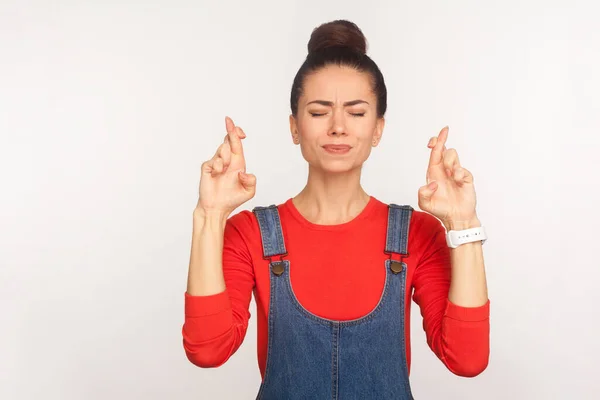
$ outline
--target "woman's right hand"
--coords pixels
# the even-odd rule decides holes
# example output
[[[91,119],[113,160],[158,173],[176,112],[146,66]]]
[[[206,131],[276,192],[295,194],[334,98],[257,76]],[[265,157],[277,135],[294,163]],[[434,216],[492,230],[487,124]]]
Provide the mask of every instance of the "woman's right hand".
[[[246,136],[242,129],[234,124],[230,118],[226,116],[226,126],[227,134],[224,141],[217,150],[213,158],[202,164],[198,203],[195,210],[201,213],[213,213],[228,215],[245,202],[254,197],[256,186],[256,177],[251,174],[246,174],[246,165],[243,152],[242,141]]]

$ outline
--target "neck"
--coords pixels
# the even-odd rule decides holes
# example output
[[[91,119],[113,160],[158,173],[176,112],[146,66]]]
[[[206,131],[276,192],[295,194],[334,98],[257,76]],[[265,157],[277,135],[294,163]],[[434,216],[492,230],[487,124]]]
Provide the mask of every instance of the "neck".
[[[341,224],[349,221],[356,217],[364,209],[371,197],[365,192],[360,183],[361,169],[359,168],[343,173],[327,173],[309,166],[309,172],[307,184],[301,192],[292,199],[295,207],[309,221],[316,224],[329,225]]]

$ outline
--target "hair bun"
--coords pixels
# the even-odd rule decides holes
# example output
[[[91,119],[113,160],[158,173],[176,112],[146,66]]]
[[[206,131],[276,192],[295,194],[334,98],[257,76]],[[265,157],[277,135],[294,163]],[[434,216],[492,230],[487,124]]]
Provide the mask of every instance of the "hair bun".
[[[333,47],[344,47],[355,53],[362,55],[366,54],[367,45],[365,36],[357,25],[347,20],[335,20],[321,25],[314,29],[308,44],[308,50],[309,54]]]

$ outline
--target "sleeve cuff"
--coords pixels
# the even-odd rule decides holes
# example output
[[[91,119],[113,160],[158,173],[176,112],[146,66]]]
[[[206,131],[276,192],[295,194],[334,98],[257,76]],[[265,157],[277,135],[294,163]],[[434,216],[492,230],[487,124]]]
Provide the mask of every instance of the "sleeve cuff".
[[[488,319],[490,314],[490,303],[489,299],[484,305],[476,307],[465,307],[459,306],[453,303],[449,300],[447,300],[447,304],[445,312],[445,316],[453,319],[468,322],[483,321]]]
[[[185,317],[203,317],[217,314],[232,308],[227,290],[213,295],[203,296],[193,296],[185,292]]]

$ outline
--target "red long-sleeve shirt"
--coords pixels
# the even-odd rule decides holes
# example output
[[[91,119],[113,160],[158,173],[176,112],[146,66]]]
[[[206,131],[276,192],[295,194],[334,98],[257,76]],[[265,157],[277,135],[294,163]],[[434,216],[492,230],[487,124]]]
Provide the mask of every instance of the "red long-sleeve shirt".
[[[290,199],[278,206],[288,253],[287,259],[295,266],[290,272],[293,289],[300,303],[309,311],[324,318],[339,320],[356,319],[368,313],[377,305],[383,290],[385,279],[384,261],[390,256],[384,252],[388,213],[387,205],[372,197],[365,209],[351,221],[337,225],[316,225],[305,219],[296,208]],[[189,360],[199,367],[217,367],[226,362],[240,346],[245,336],[250,316],[249,305],[253,291],[257,306],[258,330],[258,363],[263,379],[266,364],[270,291],[268,260],[264,260],[259,225],[251,211],[242,211],[227,220],[224,237],[223,266],[226,290],[218,294],[206,296],[192,296],[185,292],[185,320],[182,331],[184,348]],[[481,307],[461,307],[448,301],[450,278],[450,250],[446,244],[444,227],[436,218],[427,213],[415,210],[412,215],[409,231],[407,277],[405,334],[407,346],[407,359],[410,370],[410,297],[419,305],[429,346],[450,371],[461,376],[476,376],[487,367],[489,352],[489,301]]]

